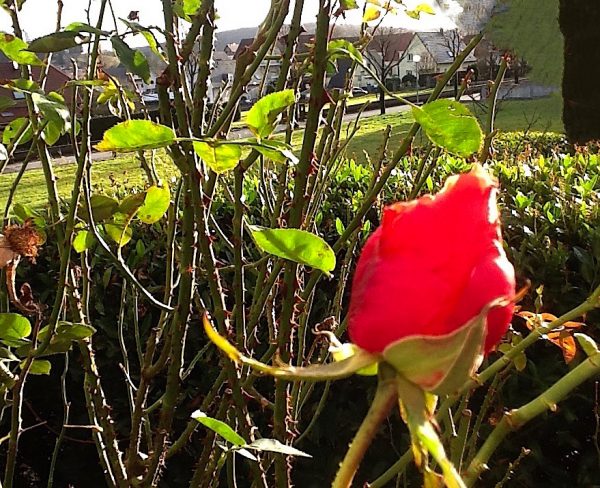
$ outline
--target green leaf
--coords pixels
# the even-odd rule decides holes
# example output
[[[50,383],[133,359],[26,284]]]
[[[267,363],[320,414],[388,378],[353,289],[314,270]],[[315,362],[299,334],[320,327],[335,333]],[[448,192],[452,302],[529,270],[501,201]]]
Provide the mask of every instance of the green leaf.
[[[339,217],[337,219],[336,217],[335,225],[337,233],[341,236],[345,231],[345,227],[343,223]]]
[[[294,90],[290,89],[269,94],[257,101],[249,111],[246,117],[246,123],[249,128],[259,140],[268,137],[275,129],[280,119],[282,112],[295,103],[295,95]]]
[[[358,3],[354,0],[341,0],[340,5],[340,9],[341,7],[342,11],[356,9],[358,8]]]
[[[9,349],[4,347],[0,347],[0,358],[1,360],[12,361],[19,361],[18,357],[13,354]]]
[[[21,315],[13,313],[0,313],[0,340],[1,340],[9,345],[16,343],[30,335],[32,330],[30,321],[28,319]]]
[[[47,145],[52,146],[59,140],[63,132],[63,127],[54,121],[47,121],[46,125],[43,131],[42,136]]]
[[[96,240],[92,232],[85,230],[83,230],[78,232],[73,241],[73,247],[76,252],[81,253],[91,248],[95,244]]]
[[[287,159],[293,164],[297,164],[298,159],[295,155],[291,146],[285,143],[279,141],[271,140],[259,142],[257,139],[248,139],[249,144],[257,151],[267,158],[277,163],[285,163]]]
[[[291,446],[286,445],[275,439],[260,438],[244,447],[248,449],[264,452],[271,452],[294,456],[311,458],[312,456]]]
[[[583,350],[587,356],[595,356],[599,351],[598,346],[594,339],[587,335],[582,333],[575,333],[574,336]]]
[[[19,144],[25,144],[32,139],[33,133],[31,126],[28,119],[24,117],[20,117],[13,120],[4,128],[2,140],[3,144],[9,144],[15,140],[17,136],[21,131],[23,127],[28,126],[28,127],[22,135],[19,141]]]
[[[144,193],[136,193],[126,197],[119,205],[118,212],[129,217],[129,218],[133,218],[144,203],[146,197]]]
[[[28,50],[28,44],[21,39],[11,34],[0,32],[0,49],[10,60],[22,65],[43,66],[43,62],[32,52]]]
[[[95,222],[100,222],[109,219],[117,210],[120,204],[114,199],[105,195],[98,194],[96,195],[92,195],[90,199],[92,214]]]
[[[194,16],[197,12],[201,6],[202,0],[177,0],[174,6],[174,11],[178,16],[187,21],[190,22],[192,21],[192,16]]]
[[[247,444],[244,438],[238,434],[228,425],[226,423],[208,416],[204,412],[197,410],[190,416],[194,419],[206,427],[210,429],[232,444],[239,447],[245,446]]]
[[[150,80],[150,68],[147,60],[143,53],[139,50],[135,50],[128,46],[120,37],[112,36],[111,39],[111,43],[119,59],[130,73],[140,76],[147,84]]]
[[[34,359],[31,364],[30,368],[29,373],[33,375],[49,375],[51,370],[51,364],[48,360]],[[24,363],[21,363],[21,368],[22,368]]]
[[[364,62],[362,54],[352,42],[344,39],[336,39],[329,42],[327,47],[329,61],[334,62],[340,58],[349,58],[361,64]]]
[[[224,173],[236,167],[240,160],[242,155],[242,150],[240,145],[236,144],[230,144],[216,140],[209,141],[194,141],[193,146],[195,151],[198,155],[207,165],[210,169],[219,174]]]
[[[467,157],[479,151],[483,141],[483,135],[480,125],[475,117],[466,106],[456,101],[447,99],[441,99],[424,105],[420,107],[413,107],[412,111],[415,119],[421,126],[428,138],[436,145],[445,149],[449,152],[458,156]]]
[[[55,332],[50,343],[55,344],[61,342],[69,342],[82,340],[91,337],[96,331],[96,329],[90,325],[67,322],[58,322]],[[46,340],[49,330],[49,325],[39,330],[38,337],[40,341]]]
[[[59,52],[80,45],[79,39],[80,35],[78,32],[72,31],[64,31],[62,32],[56,32],[36,39],[31,42],[28,47],[28,51],[39,53]]]
[[[146,192],[144,202],[137,212],[137,217],[143,222],[147,224],[152,224],[160,220],[166,214],[171,202],[169,186],[165,185],[163,187],[151,186]]]
[[[117,243],[119,247],[123,247],[130,241],[133,236],[133,232],[129,225],[131,218],[130,216],[120,213],[114,213],[112,220],[104,225],[105,231],[113,241]]]
[[[50,92],[46,95],[34,92],[31,95],[35,105],[46,118],[67,124],[68,123],[70,129],[70,113],[63,96],[55,92]]]
[[[328,274],[335,269],[336,263],[336,259],[335,254],[329,245],[320,237],[309,232],[297,229],[272,229],[255,226],[250,227],[253,237],[258,247],[262,250],[270,254],[318,269]]]
[[[120,20],[128,26],[133,32],[141,34],[145,39],[152,52],[164,60],[165,59],[163,55],[159,49],[159,44],[157,39],[152,31],[148,28],[143,26],[136,22],[131,22],[125,19],[121,18]]]
[[[130,120],[118,124],[105,132],[102,141],[95,147],[100,151],[130,152],[139,150],[160,148],[168,146],[174,143],[176,139],[175,132],[169,127],[146,120]]]
[[[71,31],[79,33],[83,32],[107,36],[109,35],[109,33],[96,28],[88,24],[80,22],[74,22],[66,26],[65,31]]]

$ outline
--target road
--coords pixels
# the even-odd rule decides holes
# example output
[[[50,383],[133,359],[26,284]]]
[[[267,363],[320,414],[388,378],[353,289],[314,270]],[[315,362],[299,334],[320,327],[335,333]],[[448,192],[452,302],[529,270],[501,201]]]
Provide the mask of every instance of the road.
[[[53,165],[60,166],[75,163],[75,156],[59,156],[53,157]],[[92,152],[92,162],[108,161],[114,157],[112,152]],[[411,106],[405,105],[400,105],[386,108],[386,114],[393,114],[405,112],[409,110]],[[246,138],[252,136],[251,132],[246,129],[238,129],[231,132],[231,138]],[[367,110],[363,112],[361,119],[365,119],[378,116],[380,115],[380,111],[378,107]],[[19,172],[23,164],[19,162],[8,165],[4,170],[3,174]],[[28,170],[41,168],[41,161],[30,161],[27,167]],[[343,117],[345,122],[355,121],[357,114],[347,114]],[[277,127],[276,132],[281,132],[285,131],[286,125],[281,125]],[[462,101],[471,101],[474,99],[470,96],[463,97]]]

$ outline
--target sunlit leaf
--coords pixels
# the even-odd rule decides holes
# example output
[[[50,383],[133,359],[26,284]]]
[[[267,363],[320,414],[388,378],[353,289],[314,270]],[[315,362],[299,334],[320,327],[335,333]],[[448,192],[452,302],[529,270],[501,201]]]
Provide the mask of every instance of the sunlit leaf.
[[[282,112],[291,106],[295,101],[295,94],[294,90],[289,89],[269,94],[257,101],[248,112],[246,118],[246,123],[249,128],[259,140],[268,137],[275,129],[280,119]]]
[[[11,34],[0,32],[0,49],[10,60],[23,65],[42,66],[43,62],[32,52],[28,50],[28,45],[26,42]]]
[[[414,19],[419,20],[422,13],[431,15],[435,15],[435,11],[433,7],[426,3],[420,3],[415,8],[406,10],[405,13],[410,17]]]
[[[24,117],[20,117],[13,120],[4,128],[2,142],[7,145],[12,142],[16,143],[17,135],[21,134],[18,143],[21,144],[25,144],[31,140],[33,136],[33,132],[29,120]],[[27,127],[23,133],[22,131],[23,127]]]
[[[205,141],[193,141],[194,150],[210,169],[219,174],[224,173],[236,167],[241,159],[242,153],[242,149],[240,145],[234,144],[230,144],[216,140]]]
[[[76,252],[81,253],[91,248],[95,244],[96,240],[92,232],[85,230],[80,230],[76,235],[73,241],[73,247]]]
[[[342,11],[356,9],[358,8],[358,4],[356,0],[341,0],[340,4]]]
[[[272,229],[256,226],[251,226],[250,228],[253,237],[258,247],[267,253],[321,270],[326,273],[329,273],[335,269],[336,263],[336,259],[335,254],[329,245],[320,237],[309,232],[297,229]]]
[[[275,439],[261,438],[245,446],[248,449],[264,452],[271,452],[294,456],[311,458],[312,456],[291,446],[286,445]]]
[[[453,100],[441,99],[426,104],[421,107],[413,107],[412,111],[415,119],[421,126],[428,138],[436,145],[458,156],[467,157],[479,151],[483,141],[483,134],[480,126],[476,118],[465,105]]]
[[[145,149],[154,149],[168,146],[174,143],[176,138],[175,132],[169,127],[146,120],[130,120],[120,123],[106,131],[101,142],[95,146],[100,151],[128,152]]]
[[[596,341],[587,335],[582,333],[575,333],[574,336],[585,353],[589,356],[594,356],[599,353],[598,345],[597,345]]]
[[[115,213],[113,216],[111,221],[104,224],[105,231],[113,241],[117,243],[119,247],[123,247],[130,241],[133,236],[133,232],[129,225],[131,217],[121,213]]]
[[[381,10],[373,5],[368,4],[370,5],[367,5],[364,11],[362,21],[366,23],[371,21],[376,20],[381,16],[382,12]]]
[[[247,445],[245,439],[238,434],[228,425],[226,423],[208,416],[207,414],[197,409],[191,416],[195,420],[213,431],[232,444],[239,447]]]
[[[0,340],[10,345],[29,336],[32,330],[30,321],[28,319],[21,315],[13,313],[0,313]]]
[[[51,363],[47,360],[38,359],[34,359],[31,364],[29,371],[30,374],[35,375],[49,375],[51,370]],[[24,363],[21,363],[22,368]]]
[[[193,17],[197,12],[201,6],[202,0],[176,0],[173,8],[176,14],[180,17],[189,22],[191,22]]]
[[[165,214],[170,206],[171,200],[169,187],[166,184],[161,187],[153,186],[146,191],[144,202],[137,212],[137,217],[143,222],[147,224],[152,224],[160,220]]]

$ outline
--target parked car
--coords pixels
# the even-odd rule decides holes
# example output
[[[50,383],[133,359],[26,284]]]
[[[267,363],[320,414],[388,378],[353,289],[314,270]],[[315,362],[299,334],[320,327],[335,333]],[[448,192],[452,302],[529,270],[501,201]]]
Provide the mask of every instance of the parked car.
[[[369,93],[366,89],[358,87],[354,87],[353,89],[352,87],[352,95],[355,96],[363,96],[368,94]]]

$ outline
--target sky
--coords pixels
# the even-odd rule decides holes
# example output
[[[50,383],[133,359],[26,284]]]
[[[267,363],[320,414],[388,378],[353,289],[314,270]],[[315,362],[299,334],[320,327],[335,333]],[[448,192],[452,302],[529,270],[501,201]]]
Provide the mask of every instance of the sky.
[[[219,16],[218,25],[220,30],[228,30],[243,27],[256,27],[263,19],[269,8],[270,0],[215,0]],[[22,26],[29,40],[53,32],[56,24],[56,2],[52,0],[26,0],[20,15]],[[126,17],[131,10],[140,11],[140,23],[147,26],[156,25],[163,25],[162,19],[161,0],[113,0],[116,17]],[[414,30],[434,30],[440,28],[453,28],[453,22],[445,15],[438,10],[438,15],[424,15],[421,21],[414,21],[404,15],[390,16],[386,20],[386,25]],[[63,26],[75,21],[87,22],[86,11],[88,0],[63,0]],[[319,0],[306,0],[304,22],[314,22]],[[11,32],[8,15],[4,12],[0,12],[0,30]],[[345,22],[356,24],[360,24],[360,13],[354,11]],[[92,0],[92,24],[95,24],[94,12],[97,12],[99,0]],[[104,27],[108,29],[113,29],[112,15],[108,15]],[[407,5],[422,3],[424,0],[404,0]],[[434,5],[434,0],[425,0]],[[119,28],[124,28],[122,23]]]

